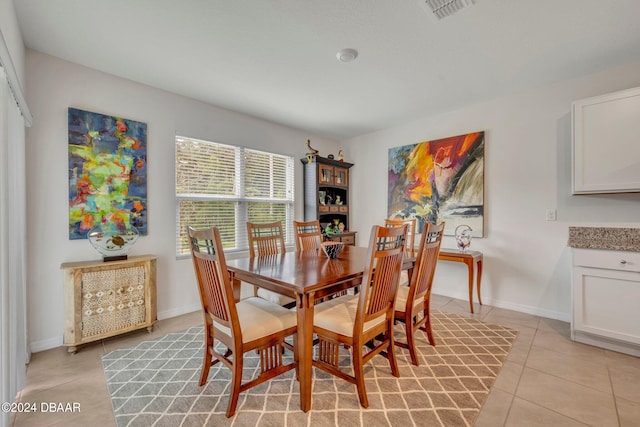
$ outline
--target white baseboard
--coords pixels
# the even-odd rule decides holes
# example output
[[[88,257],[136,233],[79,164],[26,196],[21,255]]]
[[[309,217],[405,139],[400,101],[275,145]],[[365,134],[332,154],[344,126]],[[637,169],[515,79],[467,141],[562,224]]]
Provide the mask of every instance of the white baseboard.
[[[160,312],[157,313],[158,320],[161,320],[171,318],[201,310],[200,304],[197,304],[189,306],[181,307],[173,309]]]
[[[494,307],[511,310],[546,318],[569,322],[571,321],[571,314],[567,313],[554,311],[540,308],[541,307],[530,306],[499,300],[494,300],[489,298],[483,297],[483,304],[489,305]],[[442,292],[438,292],[437,294],[447,297],[468,301],[468,296],[459,294],[450,294],[448,295]],[[478,303],[477,299],[474,297],[474,303]]]
[[[572,340],[586,344],[614,351],[631,355],[636,357],[640,357],[640,345],[629,342],[625,342],[610,338],[591,334],[586,332],[578,331],[572,329],[571,336]]]
[[[571,315],[572,314],[543,309],[538,307],[529,306],[508,302],[492,300],[482,302],[494,307],[512,310],[541,317],[558,320],[566,322],[571,322]]]
[[[31,353],[34,353],[62,346],[63,344],[63,336],[51,338],[43,340],[35,341],[30,343],[30,349]]]

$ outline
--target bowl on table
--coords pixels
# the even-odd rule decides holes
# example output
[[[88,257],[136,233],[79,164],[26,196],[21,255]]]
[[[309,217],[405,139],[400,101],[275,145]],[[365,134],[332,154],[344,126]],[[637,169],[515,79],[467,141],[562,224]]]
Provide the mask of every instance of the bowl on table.
[[[337,258],[339,254],[340,254],[344,247],[344,243],[337,241],[322,242],[322,248],[324,252],[328,258],[333,259]]]

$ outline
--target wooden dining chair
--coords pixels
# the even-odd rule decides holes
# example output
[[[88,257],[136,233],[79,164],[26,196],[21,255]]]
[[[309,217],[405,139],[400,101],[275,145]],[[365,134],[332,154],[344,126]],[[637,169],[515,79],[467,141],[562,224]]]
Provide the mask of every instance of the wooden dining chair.
[[[398,378],[399,372],[395,356],[393,333],[393,308],[402,265],[407,228],[388,228],[374,225],[371,232],[367,258],[359,293],[355,295],[347,295],[319,304],[315,307],[314,326],[313,330],[317,337],[317,357],[312,363],[316,367],[356,385],[360,403],[364,408],[369,407],[364,378],[364,366],[373,356],[380,354],[387,358],[393,375]],[[350,348],[353,368],[353,375],[341,370],[339,352],[341,345]]]
[[[298,252],[310,249],[320,249],[322,241],[322,234],[319,220],[314,220],[305,222],[299,221],[294,221],[294,229],[296,240],[296,249]]]
[[[277,222],[261,223],[246,222],[249,244],[249,252],[251,259],[257,256],[278,255],[283,255],[286,251],[283,231],[281,221],[275,221]],[[268,300],[289,308],[295,307],[295,299],[254,285],[254,295]]]
[[[322,235],[321,226],[319,220],[313,220],[304,222],[298,221],[294,221],[294,229],[296,237],[296,250],[299,252],[310,250],[318,250],[319,253],[322,249],[322,243],[323,239]],[[316,303],[323,302],[333,298],[348,294],[348,290],[346,289],[315,300]]]
[[[394,318],[396,322],[402,322],[405,326],[406,342],[396,341],[396,345],[409,350],[412,363],[417,366],[419,365],[416,351],[415,336],[417,330],[422,329],[427,335],[430,345],[436,346],[432,331],[430,319],[430,295],[442,239],[445,223],[443,222],[437,225],[428,223],[423,230],[422,236],[409,286],[400,286],[395,303]]]
[[[389,218],[385,219],[385,226],[390,227],[401,227],[404,225],[408,225],[407,243],[405,247],[405,254],[407,257],[411,257],[415,256],[414,240],[415,236],[416,228],[416,218],[409,219],[405,219],[396,217],[394,218]],[[406,270],[403,270],[401,274],[400,285],[408,285],[408,275]]]
[[[254,296],[235,302],[218,229],[214,227],[206,230],[198,230],[188,227],[188,233],[204,318],[204,327],[205,337],[204,356],[199,385],[203,386],[207,381],[211,366],[221,362],[229,368],[232,374],[229,400],[226,413],[227,418],[233,416],[236,410],[239,394],[296,367],[295,356],[294,362],[284,365],[282,355],[286,337],[292,336],[295,343],[297,328],[297,320],[296,313],[269,301]],[[244,360],[244,354],[254,350],[259,353],[260,367],[260,374],[249,381],[242,383]],[[215,348],[215,341],[221,342],[227,349],[223,354]]]
[[[396,217],[394,218],[389,218],[385,219],[385,225],[388,227],[401,227],[404,225],[408,225],[407,243],[405,247],[405,252],[409,257],[413,257],[415,254],[415,248],[414,248],[416,228],[416,218],[404,219]]]

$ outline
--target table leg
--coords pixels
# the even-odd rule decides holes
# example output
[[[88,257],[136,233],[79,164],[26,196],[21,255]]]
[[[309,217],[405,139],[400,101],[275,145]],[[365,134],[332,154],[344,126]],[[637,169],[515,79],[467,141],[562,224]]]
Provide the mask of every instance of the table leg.
[[[407,270],[407,279],[408,279],[407,283],[410,284],[411,282],[412,277],[414,268],[413,266],[414,264],[412,263],[410,267]]]
[[[474,273],[474,263],[473,259],[465,259],[465,263],[468,269],[468,289],[469,297],[470,311],[473,315],[474,312],[473,303],[473,295]]]
[[[232,284],[233,293],[235,302],[236,302],[240,301],[241,289],[241,282],[240,280],[236,278],[235,274],[233,272],[229,272],[230,279]]]
[[[480,306],[481,304],[482,306],[481,295],[481,283],[482,273],[483,261],[481,257],[477,262],[477,294]]]
[[[298,335],[297,339],[298,347],[298,371],[300,386],[300,404],[303,412],[308,412],[311,407],[312,377],[313,334],[314,293],[310,294],[297,295],[297,301]]]

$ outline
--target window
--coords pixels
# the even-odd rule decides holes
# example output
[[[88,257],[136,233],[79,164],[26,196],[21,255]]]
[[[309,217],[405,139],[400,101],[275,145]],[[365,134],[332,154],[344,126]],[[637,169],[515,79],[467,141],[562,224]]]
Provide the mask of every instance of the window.
[[[293,244],[294,176],[294,161],[293,157],[178,136],[176,136],[176,199],[177,203],[176,240],[176,252],[178,256],[189,254],[190,250],[186,229],[189,225],[198,229],[214,226],[219,228],[223,246],[227,252],[248,250],[248,242],[245,222],[265,222],[282,221],[286,244]]]

